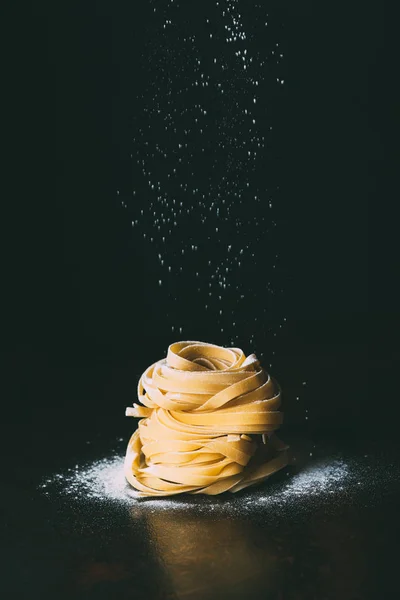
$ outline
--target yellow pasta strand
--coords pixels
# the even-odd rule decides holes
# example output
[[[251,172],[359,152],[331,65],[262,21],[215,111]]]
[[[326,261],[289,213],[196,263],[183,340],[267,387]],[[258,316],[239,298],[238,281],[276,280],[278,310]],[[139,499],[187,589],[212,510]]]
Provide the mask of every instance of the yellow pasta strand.
[[[147,368],[138,382],[138,398],[140,403],[126,409],[126,415],[140,418],[139,426],[128,443],[124,467],[125,477],[141,496],[167,496],[183,493],[214,495],[229,491],[234,493],[248,486],[256,485],[288,464],[288,446],[279,440],[274,432],[283,422],[283,413],[279,411],[281,400],[281,386],[262,368],[254,353],[246,357],[240,348],[227,348],[197,341],[171,343],[166,357]]]

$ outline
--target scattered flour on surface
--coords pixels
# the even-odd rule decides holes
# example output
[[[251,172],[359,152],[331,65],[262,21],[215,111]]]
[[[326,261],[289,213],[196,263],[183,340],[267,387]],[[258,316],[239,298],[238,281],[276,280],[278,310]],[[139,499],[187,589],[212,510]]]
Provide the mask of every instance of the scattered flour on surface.
[[[345,462],[336,460],[330,463],[326,463],[307,467],[302,471],[294,475],[286,487],[277,495],[277,499],[281,498],[305,496],[315,496],[342,490],[344,488],[339,484],[344,483],[349,474],[349,470],[348,466]]]
[[[123,471],[124,458],[120,456],[113,456],[82,465],[78,465],[61,473],[54,474],[42,482],[40,489],[47,495],[57,493],[72,499],[105,501],[129,504],[140,503],[141,507],[156,508],[181,508],[198,506],[199,496],[183,496],[167,498],[138,498],[137,494],[126,482]],[[271,478],[271,488],[249,488],[243,496],[225,495],[223,503],[218,496],[218,504],[212,501],[214,497],[201,496],[204,510],[212,510],[239,506],[244,507],[251,504],[252,507],[259,505],[286,505],[292,502],[335,494],[344,489],[343,485],[349,477],[349,466],[344,462],[336,459],[328,462],[312,464],[295,474],[285,481],[275,484]]]
[[[55,489],[61,491],[65,494],[76,499],[94,499],[132,502],[130,495],[130,491],[123,472],[124,458],[116,455],[115,457],[102,459],[82,466],[78,465],[73,469],[69,469],[65,472],[53,475],[45,480],[40,487],[46,494]]]

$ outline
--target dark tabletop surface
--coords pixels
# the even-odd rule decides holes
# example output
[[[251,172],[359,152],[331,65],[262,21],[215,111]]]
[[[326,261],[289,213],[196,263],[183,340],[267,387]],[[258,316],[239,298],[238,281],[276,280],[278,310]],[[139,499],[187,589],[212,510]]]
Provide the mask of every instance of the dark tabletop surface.
[[[2,481],[3,545],[3,598],[106,598],[159,599],[257,598],[280,599],[351,600],[390,597],[396,588],[399,524],[400,470],[396,462],[399,446],[386,440],[308,439],[288,435],[292,450],[292,465],[259,487],[220,497],[183,496],[172,499],[133,499],[121,485],[122,460],[126,439],[116,438],[105,441],[99,434],[76,445],[77,456],[37,466],[27,450],[25,459],[8,466]]]

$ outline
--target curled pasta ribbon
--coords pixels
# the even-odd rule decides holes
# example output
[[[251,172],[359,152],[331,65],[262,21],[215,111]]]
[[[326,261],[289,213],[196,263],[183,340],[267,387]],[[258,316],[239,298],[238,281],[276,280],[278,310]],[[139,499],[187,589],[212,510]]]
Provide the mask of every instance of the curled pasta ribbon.
[[[129,441],[124,466],[125,477],[141,496],[166,496],[183,493],[216,495],[226,491],[234,492],[259,483],[288,464],[287,447],[273,432],[282,424],[283,414],[278,410],[281,403],[281,390],[278,383],[262,368],[254,353],[246,357],[240,348],[228,348],[196,341],[186,341],[170,344],[167,357],[151,365],[142,375],[138,384],[138,399],[142,403],[126,408],[126,416],[140,417],[139,426]]]

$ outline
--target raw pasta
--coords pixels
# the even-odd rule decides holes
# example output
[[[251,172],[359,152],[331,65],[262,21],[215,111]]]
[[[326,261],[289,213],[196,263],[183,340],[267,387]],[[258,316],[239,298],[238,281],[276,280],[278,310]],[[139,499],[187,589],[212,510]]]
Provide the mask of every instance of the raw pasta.
[[[127,481],[143,496],[166,496],[183,493],[216,495],[226,491],[235,492],[264,480],[272,474],[288,464],[287,446],[273,434],[283,421],[283,413],[278,410],[281,403],[281,390],[279,384],[261,366],[254,353],[246,357],[240,348],[227,348],[197,341],[186,341],[170,344],[167,357],[151,365],[141,376],[138,386],[138,398],[141,403],[126,408],[126,415],[140,418],[139,425],[128,444],[124,469]]]

